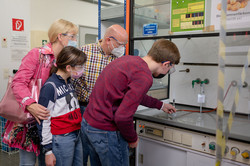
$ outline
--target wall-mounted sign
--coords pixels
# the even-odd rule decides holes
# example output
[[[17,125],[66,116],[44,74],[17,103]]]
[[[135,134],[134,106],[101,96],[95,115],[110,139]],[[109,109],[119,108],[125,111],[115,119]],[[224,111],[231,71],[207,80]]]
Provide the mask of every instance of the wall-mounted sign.
[[[47,44],[47,40],[42,40],[42,46],[45,46]]]
[[[15,31],[11,33],[10,45],[11,51],[11,59],[15,61],[17,60],[18,61],[22,59],[28,52],[30,48],[29,46],[29,42],[30,36],[29,38],[29,33],[21,32],[20,32]]]
[[[205,14],[205,0],[172,0],[171,5],[171,32],[191,31],[196,30],[202,30],[204,26]]]
[[[250,28],[250,2],[247,0],[229,0],[231,1],[227,1],[227,29]],[[221,0],[212,0],[211,13],[211,25],[214,25],[216,31],[220,29],[221,9]]]
[[[156,23],[153,23],[149,24],[144,24],[143,27],[143,36],[156,35],[158,34],[158,24]]]
[[[22,19],[17,19],[13,18],[12,21],[12,27],[13,31],[24,31],[24,20]]]

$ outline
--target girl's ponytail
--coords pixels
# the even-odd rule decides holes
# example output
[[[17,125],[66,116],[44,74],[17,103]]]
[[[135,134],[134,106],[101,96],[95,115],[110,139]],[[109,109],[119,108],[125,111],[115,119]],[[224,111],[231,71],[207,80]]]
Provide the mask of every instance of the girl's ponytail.
[[[55,61],[54,59],[53,64],[51,68],[49,76],[53,75],[52,74],[57,72],[58,70],[57,64],[56,63],[56,59]]]

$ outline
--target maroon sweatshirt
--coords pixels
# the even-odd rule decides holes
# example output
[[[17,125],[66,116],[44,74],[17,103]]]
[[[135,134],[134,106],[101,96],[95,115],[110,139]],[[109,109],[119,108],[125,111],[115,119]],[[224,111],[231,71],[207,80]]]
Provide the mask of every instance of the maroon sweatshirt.
[[[137,141],[137,135],[134,128],[133,120],[133,116],[137,109],[140,104],[151,108],[155,108],[160,109],[163,103],[157,99],[147,96],[146,94],[151,86],[153,81],[152,74],[147,65],[145,61],[139,57],[135,56],[124,56],[113,61],[108,65],[107,65],[98,78],[91,94],[90,97],[89,103],[83,116],[88,123],[93,127],[103,130],[110,131],[119,131],[126,141],[130,143]]]

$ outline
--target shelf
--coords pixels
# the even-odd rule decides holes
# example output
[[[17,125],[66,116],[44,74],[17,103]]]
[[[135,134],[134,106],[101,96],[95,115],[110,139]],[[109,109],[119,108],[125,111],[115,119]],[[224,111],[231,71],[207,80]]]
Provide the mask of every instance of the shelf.
[[[139,25],[137,24],[142,25],[152,23],[157,23],[158,25],[158,29],[169,29],[170,27],[170,20],[169,20],[166,22],[165,22],[162,20],[151,18],[141,15],[135,14],[134,17],[134,24]]]
[[[120,22],[124,23],[124,5],[118,5],[114,6],[108,7],[101,9],[101,21],[107,21],[116,22]]]

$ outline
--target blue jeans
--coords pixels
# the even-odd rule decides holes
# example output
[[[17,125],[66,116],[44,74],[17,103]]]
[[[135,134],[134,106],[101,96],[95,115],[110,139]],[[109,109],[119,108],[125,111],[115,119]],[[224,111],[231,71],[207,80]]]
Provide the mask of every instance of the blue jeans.
[[[84,118],[83,117],[82,124],[82,136],[86,141],[87,146],[88,146],[90,151],[90,155],[94,158],[95,163],[91,163],[92,166],[129,166],[129,151],[128,144],[121,135],[120,132],[116,131],[107,131],[98,129],[93,127],[88,124]]]
[[[80,130],[77,130],[70,133],[59,135],[53,135],[52,140],[52,151],[56,158],[56,166],[61,166],[65,165],[66,166],[81,166],[83,165],[82,154],[83,156],[82,149],[82,145],[80,137]]]
[[[86,145],[86,141],[81,135],[81,139],[83,147],[82,146],[83,150],[83,165],[86,166],[87,166],[88,158],[88,156],[90,156],[90,160],[91,166],[93,162],[94,164],[94,159],[88,154],[90,154],[88,146],[84,146]],[[84,106],[80,106],[80,109],[82,114],[82,116],[85,111],[86,107]]]
[[[36,161],[36,157],[37,158],[35,153],[31,152],[28,152],[24,150],[20,149],[19,150],[19,155],[20,161],[19,165],[22,166],[35,166]],[[38,155],[38,160],[39,166],[45,166],[45,158],[44,154],[40,153],[39,157]]]

